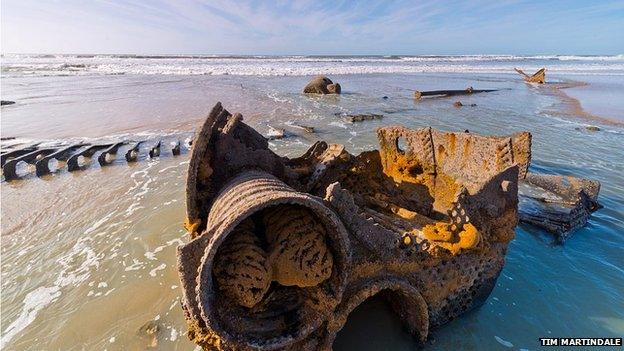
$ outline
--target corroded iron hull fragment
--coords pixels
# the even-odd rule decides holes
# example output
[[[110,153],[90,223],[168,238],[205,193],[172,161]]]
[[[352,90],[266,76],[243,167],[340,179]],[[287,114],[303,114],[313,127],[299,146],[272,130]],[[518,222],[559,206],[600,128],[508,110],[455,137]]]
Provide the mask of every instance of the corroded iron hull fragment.
[[[515,68],[515,71],[524,77],[524,80],[529,83],[533,83],[544,84],[545,82],[545,75],[546,69],[544,68],[539,69],[537,72],[532,75],[529,75],[517,68]]]
[[[178,265],[183,291],[182,303],[189,326],[189,337],[205,349],[314,350],[331,349],[334,339],[352,311],[369,297],[380,296],[387,299],[416,341],[424,342],[431,330],[482,304],[491,291],[504,264],[504,256],[518,220],[518,179],[526,174],[530,160],[530,133],[521,133],[506,137],[487,137],[466,133],[444,133],[428,128],[412,130],[401,127],[381,128],[378,132],[380,149],[352,155],[341,145],[317,142],[301,157],[289,159],[278,156],[269,149],[267,140],[243,122],[240,114],[232,115],[217,103],[194,140],[187,178],[187,217],[185,225],[192,239],[178,249]]]
[[[545,229],[555,234],[558,242],[563,243],[572,233],[585,225],[593,212],[602,207],[598,202],[598,196],[600,188],[600,183],[596,181],[568,176],[549,175],[529,173],[520,183],[520,207],[519,216],[522,221]]]

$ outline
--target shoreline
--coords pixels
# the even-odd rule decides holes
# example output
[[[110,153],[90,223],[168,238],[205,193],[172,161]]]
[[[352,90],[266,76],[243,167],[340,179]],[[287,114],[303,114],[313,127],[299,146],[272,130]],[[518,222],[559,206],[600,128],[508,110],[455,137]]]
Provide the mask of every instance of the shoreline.
[[[599,115],[591,112],[586,109],[579,98],[572,96],[565,90],[592,86],[592,84],[588,82],[565,79],[565,81],[558,83],[551,83],[554,93],[563,103],[566,107],[558,111],[548,111],[556,115],[561,114],[567,118],[589,122],[597,122],[608,126],[617,127],[624,127],[624,121],[620,121],[612,118]]]

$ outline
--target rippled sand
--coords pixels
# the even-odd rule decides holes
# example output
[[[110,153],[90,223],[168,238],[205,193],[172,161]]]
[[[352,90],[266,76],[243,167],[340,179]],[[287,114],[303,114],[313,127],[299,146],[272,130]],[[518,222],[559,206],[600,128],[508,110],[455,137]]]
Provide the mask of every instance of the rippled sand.
[[[44,140],[121,135],[127,138],[194,130],[217,100],[229,110],[242,112],[246,121],[265,134],[270,126],[287,128],[294,136],[270,144],[279,153],[292,156],[302,153],[316,138],[342,143],[353,153],[376,147],[375,129],[383,125],[425,126],[486,134],[506,134],[527,129],[533,133],[533,171],[570,174],[602,181],[600,202],[606,207],[593,215],[587,227],[580,230],[563,246],[554,246],[550,236],[533,227],[519,226],[509,249],[507,264],[485,306],[434,332],[427,350],[502,348],[536,349],[539,336],[621,336],[624,332],[624,288],[624,235],[624,129],[621,125],[586,119],[555,91],[555,85],[528,86],[512,74],[388,74],[331,76],[344,87],[341,97],[303,97],[299,92],[310,77],[169,76],[149,75],[49,77],[2,79],[3,96],[18,103],[2,108],[2,135],[31,140]],[[3,349],[144,349],[154,341],[141,336],[139,330],[146,322],[155,321],[159,326],[156,349],[191,350],[179,301],[180,291],[175,265],[175,247],[187,239],[181,225],[185,214],[184,191],[187,151],[177,158],[165,153],[156,160],[144,160],[129,166],[122,160],[104,170],[95,165],[80,173],[62,173],[41,179],[30,176],[21,181],[2,183],[2,261],[1,332]],[[383,305],[375,302],[353,316],[352,323],[363,328],[347,328],[335,346],[354,345],[361,336],[382,340],[392,349],[412,349],[412,344],[385,313]],[[413,90],[470,87],[501,91],[457,98],[413,101]],[[349,124],[334,115],[338,113],[384,113],[383,120]],[[296,123],[314,126],[318,133],[307,136],[291,126]],[[368,319],[386,321],[363,330]],[[585,130],[586,124],[600,126],[598,133]],[[566,82],[569,77],[552,75],[551,81]],[[454,100],[478,106],[453,107]]]

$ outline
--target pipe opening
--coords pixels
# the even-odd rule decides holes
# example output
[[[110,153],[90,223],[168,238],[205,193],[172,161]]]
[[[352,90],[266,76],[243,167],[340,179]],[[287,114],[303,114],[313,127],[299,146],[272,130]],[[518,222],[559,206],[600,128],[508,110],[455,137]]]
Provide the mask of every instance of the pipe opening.
[[[332,309],[336,302],[326,298],[329,292],[333,292],[343,279],[339,273],[346,259],[339,257],[343,252],[328,232],[337,230],[327,218],[323,218],[310,208],[299,204],[282,203],[257,210],[246,217],[230,232],[218,248],[213,262],[212,275],[215,297],[213,307],[222,327],[237,339],[243,339],[249,344],[272,343],[276,340],[295,340],[316,329],[323,319],[323,315]]]
[[[361,349],[368,350],[413,348],[415,342],[420,345],[425,342],[429,329],[429,316],[427,304],[417,289],[407,282],[397,278],[379,278],[364,281],[357,285],[347,289],[346,294],[351,296],[340,304],[336,313],[336,322],[329,326],[327,335],[323,343],[324,347],[336,350]]]
[[[409,331],[409,327],[401,320],[401,316],[392,304],[391,300],[401,299],[396,291],[388,290],[383,290],[364,301],[349,314],[346,324],[338,333],[331,348],[335,351],[348,350],[414,350],[415,338],[417,343],[420,336],[413,336]]]

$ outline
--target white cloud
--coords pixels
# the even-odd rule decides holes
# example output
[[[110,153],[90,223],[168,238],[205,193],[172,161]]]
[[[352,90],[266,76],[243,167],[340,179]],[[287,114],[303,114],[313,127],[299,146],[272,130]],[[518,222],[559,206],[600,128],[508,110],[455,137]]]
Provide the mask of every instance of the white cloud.
[[[62,1],[2,0],[2,52],[155,53],[318,54],[479,53],[565,52],[588,53],[608,50],[621,54],[615,34],[624,31],[624,5],[620,2],[605,2],[596,4],[576,3],[528,3],[512,0],[494,2],[484,0],[466,1],[367,1],[357,2],[341,0],[330,1],[310,0],[285,1],[165,0],[144,1],[132,0]],[[603,41],[596,43],[596,36]]]

